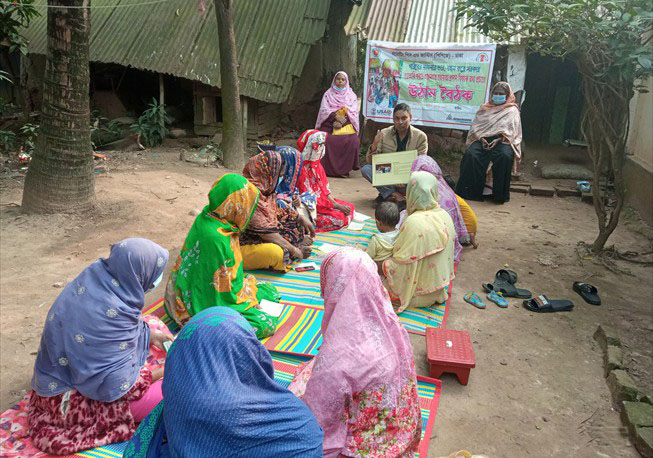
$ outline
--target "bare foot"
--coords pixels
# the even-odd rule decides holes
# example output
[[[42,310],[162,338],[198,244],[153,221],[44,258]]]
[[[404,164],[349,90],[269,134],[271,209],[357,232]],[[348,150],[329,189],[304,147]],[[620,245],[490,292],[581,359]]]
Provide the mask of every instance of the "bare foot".
[[[304,245],[309,246],[313,245],[314,241],[315,240],[311,237],[312,236],[306,235],[304,237]]]
[[[310,246],[302,246],[301,250],[303,257],[303,259],[306,259],[310,257],[312,252],[312,248],[311,250]]]
[[[470,234],[470,239],[471,245],[472,245],[474,249],[477,249],[479,245],[476,239],[476,234]]]

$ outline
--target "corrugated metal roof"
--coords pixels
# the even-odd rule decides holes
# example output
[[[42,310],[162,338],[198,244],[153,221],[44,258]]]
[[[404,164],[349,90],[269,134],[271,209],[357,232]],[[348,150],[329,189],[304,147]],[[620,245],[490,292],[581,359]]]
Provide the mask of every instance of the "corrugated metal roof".
[[[197,11],[197,2],[185,0],[172,0],[159,4],[124,7],[135,0],[93,0],[91,12],[91,31],[90,56],[92,61],[118,64],[172,75],[202,82],[220,88],[219,53],[217,23],[212,0],[206,3],[208,10],[202,17]],[[235,28],[239,66],[240,90],[242,95],[272,103],[281,103],[287,100],[295,79],[299,78],[311,46],[324,35],[330,0],[237,0],[235,4]],[[33,20],[25,34],[29,41],[29,53],[45,54],[47,47],[47,15],[44,8],[37,8],[44,14]],[[47,0],[36,0],[35,4],[44,5]],[[92,8],[110,5],[117,5],[112,8]]]
[[[412,43],[458,43],[462,44],[485,43],[491,43],[496,42],[473,28],[464,28],[469,23],[464,19],[456,22],[456,14],[453,10],[457,0],[363,0],[362,5],[354,8],[345,26],[345,34],[350,35],[356,33],[363,32],[365,39]],[[518,43],[520,38],[516,37],[509,43]]]
[[[354,7],[345,27],[345,34],[350,35],[357,33],[362,32],[365,38],[371,40],[394,41],[402,41],[407,29],[412,0],[363,0],[361,5]]]
[[[359,33],[364,31],[366,21],[369,14],[369,10],[371,5],[371,0],[362,0],[361,5],[355,5],[352,10],[349,17],[347,22],[344,27],[346,35],[351,35]]]
[[[368,31],[368,39],[387,41],[403,41],[406,32],[411,4],[413,0],[394,0],[390,1],[373,1],[368,16],[366,23],[366,28]]]
[[[457,0],[413,0],[407,30],[404,41],[408,43],[458,43],[463,44],[486,43],[496,43],[491,38],[482,34],[474,27],[465,28],[468,23],[465,17],[457,22],[455,8]],[[516,38],[510,43],[518,43],[520,39]]]

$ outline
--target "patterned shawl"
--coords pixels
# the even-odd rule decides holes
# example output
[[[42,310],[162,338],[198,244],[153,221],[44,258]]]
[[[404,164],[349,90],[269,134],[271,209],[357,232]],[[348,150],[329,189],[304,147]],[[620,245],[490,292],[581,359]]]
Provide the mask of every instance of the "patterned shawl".
[[[476,114],[471,126],[467,139],[466,144],[469,145],[483,138],[498,136],[502,137],[504,143],[510,143],[518,162],[521,158],[522,131],[519,107],[515,102],[515,96],[510,85],[506,82],[497,82],[493,88],[492,93],[498,87],[503,88],[508,94],[505,104],[495,106],[492,102],[482,105]]]
[[[129,391],[137,379],[148,353],[150,332],[141,315],[145,292],[163,272],[168,259],[168,251],[151,241],[139,238],[131,238],[112,245],[109,258],[101,258],[90,265],[64,288],[50,309],[43,331],[31,386],[40,396],[49,397],[74,389],[87,398],[103,402],[115,401]]]
[[[184,324],[190,317],[209,307],[219,305],[228,306],[241,313],[257,304],[255,282],[244,281],[242,258],[239,242],[239,236],[247,227],[255,211],[259,197],[259,191],[242,176],[234,174],[226,174],[216,181],[209,193],[209,203],[197,217],[188,234],[167,285],[165,297],[165,309],[180,324]]]
[[[466,243],[469,241],[469,235],[465,223],[463,219],[455,192],[452,190],[444,179],[442,172],[436,161],[427,155],[420,155],[414,162],[410,172],[421,171],[430,173],[437,178],[438,186],[438,202],[439,206],[448,212],[452,219],[456,230],[455,243],[455,260],[459,262],[462,250],[461,242]]]
[[[302,156],[298,150],[290,146],[282,146],[275,149],[281,155],[283,166],[280,176],[281,179],[276,187],[277,201],[282,200],[292,199],[292,195],[294,194],[301,169],[303,161]]]
[[[278,232],[280,228],[278,220],[278,210],[275,193],[279,181],[282,176],[283,162],[281,154],[276,151],[267,151],[258,154],[250,159],[245,166],[242,173],[245,178],[260,191],[259,201],[247,231],[262,233]]]
[[[412,347],[406,331],[400,324],[377,272],[377,267],[368,255],[356,248],[345,247],[331,253],[323,259],[320,281],[325,310],[322,325],[323,343],[313,363],[303,369],[312,372],[304,389],[298,386],[303,374],[297,374],[290,390],[304,391],[302,398],[313,412],[324,431],[324,457],[336,457],[340,453],[346,456],[355,456],[348,453],[353,447],[360,452],[366,451],[365,456],[406,456],[418,447],[421,431],[421,418],[417,400],[416,377]],[[392,419],[402,418],[398,428]]]
[[[202,457],[273,457],[318,458],[322,456],[322,432],[316,420],[306,406],[290,392],[275,382],[273,364],[270,354],[257,339],[248,323],[230,308],[212,307],[193,317],[181,332],[170,349],[166,362],[166,375],[162,387],[164,399],[143,421],[125,450],[126,458],[171,456]]]
[[[335,112],[343,106],[347,108],[347,116],[354,129],[359,133],[359,125],[358,102],[357,97],[350,86],[348,75],[343,71],[338,71],[334,77],[330,87],[323,95],[315,127],[315,129],[319,129],[324,122],[331,114]],[[339,91],[335,89],[335,79],[338,74],[344,75],[346,79],[345,91]]]

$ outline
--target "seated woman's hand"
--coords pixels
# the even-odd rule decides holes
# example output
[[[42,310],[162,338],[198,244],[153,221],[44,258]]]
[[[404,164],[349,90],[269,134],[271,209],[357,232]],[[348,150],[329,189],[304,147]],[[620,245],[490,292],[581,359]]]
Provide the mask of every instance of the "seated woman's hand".
[[[164,377],[164,367],[159,367],[157,368],[152,370],[152,382],[154,382]]]
[[[302,251],[298,248],[292,246],[289,250],[292,260],[303,260],[304,258]]]
[[[163,344],[165,342],[174,340],[171,336],[160,332],[151,332],[150,339],[150,345],[155,347],[163,351],[165,351]]]
[[[497,138],[489,143],[488,144],[488,148],[486,149],[490,150],[494,148],[494,147],[498,145],[501,139],[499,138]]]
[[[347,216],[349,216],[351,212],[351,209],[345,205],[337,204],[334,206],[336,210],[338,210],[342,212]]]
[[[313,225],[304,215],[300,215],[300,220],[305,231],[305,233],[309,234],[312,237],[316,236],[315,235],[315,229]]]

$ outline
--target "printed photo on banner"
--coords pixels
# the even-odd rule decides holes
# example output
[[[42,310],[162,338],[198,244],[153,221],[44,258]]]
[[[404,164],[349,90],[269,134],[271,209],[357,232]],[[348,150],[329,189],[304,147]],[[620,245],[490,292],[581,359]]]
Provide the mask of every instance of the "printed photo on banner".
[[[488,99],[496,49],[496,44],[467,45],[453,44],[412,44],[370,41],[367,45],[365,85],[363,103],[363,114],[366,118],[381,122],[391,122],[393,108],[400,102],[409,104],[412,111],[412,124],[468,130],[478,108]]]

